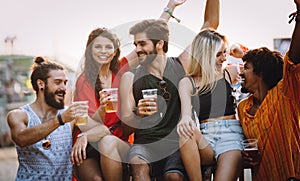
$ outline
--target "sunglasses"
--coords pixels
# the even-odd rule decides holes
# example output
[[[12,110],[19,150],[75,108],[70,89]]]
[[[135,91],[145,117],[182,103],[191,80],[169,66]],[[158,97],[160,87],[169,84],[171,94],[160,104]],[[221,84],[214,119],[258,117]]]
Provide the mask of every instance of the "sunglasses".
[[[168,101],[169,99],[170,101],[171,95],[166,89],[167,87],[167,82],[163,80],[162,80],[159,82],[159,86],[162,91],[163,89],[163,95],[162,95],[164,99]]]
[[[51,145],[50,136],[47,137],[43,139],[45,140],[42,141],[42,145],[43,149],[47,150],[50,149]]]

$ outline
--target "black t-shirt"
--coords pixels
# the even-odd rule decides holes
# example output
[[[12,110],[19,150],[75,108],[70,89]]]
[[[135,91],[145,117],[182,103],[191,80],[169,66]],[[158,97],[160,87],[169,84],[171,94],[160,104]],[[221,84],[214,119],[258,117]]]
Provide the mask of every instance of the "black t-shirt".
[[[135,130],[135,143],[140,144],[150,143],[166,138],[178,142],[178,136],[176,131],[176,127],[179,120],[181,111],[180,104],[180,100],[178,92],[178,84],[181,79],[184,75],[184,70],[182,66],[178,60],[169,58],[165,68],[163,76],[163,80],[167,83],[165,90],[170,93],[171,96],[169,100],[165,100],[162,95],[163,95],[164,91],[159,85],[160,79],[151,74],[147,73],[144,67],[139,67],[133,71],[135,75],[133,86],[133,94],[137,105],[139,99],[142,99],[142,89],[150,89],[157,88],[158,112],[150,116],[144,117],[141,122],[142,122],[143,129],[139,129],[139,128]],[[140,73],[136,72],[140,71]]]

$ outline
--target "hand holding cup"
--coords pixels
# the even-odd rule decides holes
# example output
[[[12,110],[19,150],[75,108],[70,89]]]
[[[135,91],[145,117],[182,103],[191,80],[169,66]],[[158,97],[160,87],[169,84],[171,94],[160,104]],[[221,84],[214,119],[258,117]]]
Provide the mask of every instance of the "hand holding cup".
[[[79,125],[83,125],[87,124],[88,120],[88,101],[76,101],[72,103],[75,107],[75,117],[76,123],[74,124]]]
[[[138,111],[140,115],[148,116],[153,114],[158,111],[157,100],[157,89],[144,89],[146,90],[142,90],[143,98],[144,99],[140,99],[138,105]]]
[[[118,108],[118,88],[105,88],[99,92],[100,98],[100,105],[104,107],[105,108],[105,112],[108,113],[117,112]]]
[[[260,161],[260,155],[258,151],[258,146],[257,144],[258,140],[256,139],[246,139],[242,141],[243,150],[242,153],[244,161],[244,163],[248,166],[252,167],[258,165]]]

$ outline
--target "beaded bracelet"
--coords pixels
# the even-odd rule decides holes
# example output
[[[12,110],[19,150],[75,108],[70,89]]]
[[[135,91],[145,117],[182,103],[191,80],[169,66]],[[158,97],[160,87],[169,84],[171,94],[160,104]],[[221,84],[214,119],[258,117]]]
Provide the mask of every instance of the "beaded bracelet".
[[[297,22],[300,22],[300,12],[296,11],[296,12],[291,13],[289,16],[290,19],[288,23],[290,24],[295,18],[296,23]]]
[[[167,13],[179,23],[180,23],[181,20],[175,17],[170,9],[171,8],[165,7],[164,9],[164,13],[165,11]]]

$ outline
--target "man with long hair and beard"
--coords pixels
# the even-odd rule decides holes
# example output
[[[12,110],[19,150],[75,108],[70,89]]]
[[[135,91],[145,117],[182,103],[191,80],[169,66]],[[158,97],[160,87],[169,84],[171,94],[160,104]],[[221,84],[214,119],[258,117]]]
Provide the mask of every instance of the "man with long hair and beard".
[[[64,104],[66,89],[67,78],[63,66],[41,57],[36,57],[32,66],[31,82],[32,86],[36,93],[36,99],[33,103],[25,105],[17,109],[10,111],[7,116],[7,121],[10,128],[12,140],[15,142],[18,156],[19,166],[17,173],[16,180],[72,180],[72,165],[70,159],[70,155],[72,147],[72,132],[74,125],[74,121],[77,113],[80,114],[87,109],[87,106],[81,105],[72,105],[65,109]]]

